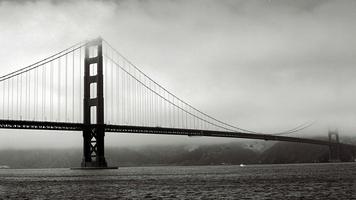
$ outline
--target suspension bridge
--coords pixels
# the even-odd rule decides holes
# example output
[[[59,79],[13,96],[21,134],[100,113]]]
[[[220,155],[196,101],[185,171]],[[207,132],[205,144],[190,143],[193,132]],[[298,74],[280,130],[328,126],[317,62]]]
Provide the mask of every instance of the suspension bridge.
[[[331,159],[337,159],[341,148],[346,148],[356,153],[356,146],[339,142],[338,134],[334,132],[329,132],[329,140],[321,140],[293,137],[283,135],[301,130],[307,126],[300,126],[285,132],[274,134],[259,133],[234,126],[217,119],[197,109],[181,99],[153,80],[116,50],[106,41],[100,38],[94,40],[81,42],[38,62],[0,77],[0,110],[0,129],[33,129],[71,131],[80,131],[83,135],[83,159],[81,164],[82,168],[107,168],[104,150],[104,137],[106,132],[125,133],[158,134],[197,136],[240,138],[305,143],[329,146]]]

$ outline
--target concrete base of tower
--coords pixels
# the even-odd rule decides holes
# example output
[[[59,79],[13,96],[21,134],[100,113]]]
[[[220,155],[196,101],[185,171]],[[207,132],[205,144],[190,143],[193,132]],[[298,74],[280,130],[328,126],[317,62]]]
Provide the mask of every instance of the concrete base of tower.
[[[83,159],[80,167],[71,168],[71,169],[82,170],[90,170],[107,169],[118,169],[118,167],[114,166],[108,166],[106,161],[105,157],[101,156],[103,157],[98,157],[98,159],[93,161],[86,161],[86,160],[84,157]]]

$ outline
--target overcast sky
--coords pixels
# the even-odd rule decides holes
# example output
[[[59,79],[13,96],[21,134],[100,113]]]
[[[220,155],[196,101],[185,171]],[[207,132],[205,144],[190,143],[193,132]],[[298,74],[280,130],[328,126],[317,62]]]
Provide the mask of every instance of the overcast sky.
[[[274,132],[292,128],[302,123],[316,121],[315,125],[299,134],[305,136],[326,135],[328,128],[338,128],[341,135],[356,135],[356,1],[329,0],[248,0],[214,1],[210,0],[192,1],[159,0],[143,1],[93,1],[89,0],[37,1],[0,1],[0,63],[1,73],[7,73],[36,61],[80,41],[101,36],[150,76],[178,96],[203,111],[221,120],[249,129],[266,132]],[[81,133],[68,134],[22,132],[0,130],[0,147],[57,146],[80,147],[82,143]],[[131,144],[182,143],[234,141],[225,139],[196,138],[165,136],[127,136],[108,133],[105,140],[109,146]]]

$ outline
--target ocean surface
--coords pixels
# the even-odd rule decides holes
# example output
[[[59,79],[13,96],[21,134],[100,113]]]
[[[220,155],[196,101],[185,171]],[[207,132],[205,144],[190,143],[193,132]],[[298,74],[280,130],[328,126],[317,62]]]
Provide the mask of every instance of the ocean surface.
[[[356,199],[356,163],[336,163],[334,164],[307,164],[273,165],[225,166],[180,166],[138,167],[123,167],[116,170],[84,170],[56,169],[0,169],[0,199],[324,199]]]

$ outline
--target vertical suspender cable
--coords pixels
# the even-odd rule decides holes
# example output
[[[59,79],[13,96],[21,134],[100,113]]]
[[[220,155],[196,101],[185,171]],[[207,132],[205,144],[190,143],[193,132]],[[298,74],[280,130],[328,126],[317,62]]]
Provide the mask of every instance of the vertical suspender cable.
[[[163,123],[164,125],[163,121],[162,112],[163,114],[164,108],[162,104],[162,99],[163,98],[159,97],[159,105],[160,109],[159,116],[161,127]],[[158,87],[159,94],[164,97],[164,93],[163,95],[160,91],[160,87]]]
[[[61,99],[61,58],[59,58],[58,61],[58,93],[57,98],[58,96],[57,108],[58,114],[57,112],[58,117],[58,121],[61,121],[60,117],[61,111],[60,107]]]
[[[184,127],[185,123],[184,124],[185,119],[184,121],[184,115],[185,113],[183,109],[181,109],[180,108],[182,115],[181,114],[182,120],[182,127]],[[180,107],[183,108],[183,104],[184,105],[183,102],[179,101],[180,103],[181,104],[182,104]]]
[[[148,90],[149,105],[149,115],[148,119],[149,121],[149,125],[151,125],[152,117],[152,101],[151,94],[151,90]],[[150,89],[151,87],[151,83],[150,81],[148,85],[149,87]]]
[[[192,119],[193,117],[193,128],[196,129],[196,125],[195,120],[196,122],[196,117],[193,116]],[[194,110],[192,110],[192,112],[195,116],[196,115]]]
[[[168,102],[166,101],[164,101],[164,105],[165,109],[164,114],[165,122],[165,126],[168,127],[169,120],[168,116],[169,118],[168,111],[169,107],[168,106]],[[164,95],[165,99],[168,99],[168,97],[167,93],[163,90],[165,97]]]
[[[5,119],[5,81],[2,81],[2,86],[3,92],[2,95],[3,93],[2,98],[2,119]]]
[[[188,115],[189,114],[185,113],[186,119],[186,128],[188,128]],[[186,109],[187,109],[187,108],[186,107]]]
[[[140,106],[139,101],[138,88],[138,84],[134,79],[135,91],[135,97],[136,101],[135,102],[136,109],[135,113],[136,111],[135,117],[136,115],[136,121],[137,125],[141,125],[139,123],[140,114],[139,113],[139,104]],[[135,76],[137,76],[136,73]]]
[[[46,97],[45,92],[45,88],[46,82],[45,84],[46,80],[45,82],[46,78],[46,75],[45,66],[42,66],[42,119],[44,122],[45,118],[45,101]]]
[[[33,113],[31,115],[31,120],[33,120],[34,122],[36,115],[36,107],[37,109],[36,100],[36,91],[37,93],[36,88],[36,67],[35,69],[28,72],[31,76],[31,72],[33,72],[33,78],[32,82],[33,86],[31,88],[30,86],[30,102],[29,106],[30,112],[31,114],[31,109],[33,109]],[[31,100],[33,100],[33,101],[31,104]],[[32,92],[31,90],[32,88],[33,90]],[[30,81],[31,82],[31,78]],[[31,83],[30,84],[31,87]]]
[[[34,119],[32,120],[37,120],[37,109],[38,105],[37,100],[38,89],[37,80],[38,76],[37,72],[37,68],[36,67],[33,71],[33,91],[34,89],[33,96],[33,105],[30,106],[33,107],[34,110],[32,118]]]
[[[168,104],[168,109],[167,107],[168,111],[168,126],[172,126],[172,120],[171,117],[172,119],[171,114],[171,108],[170,110],[171,106],[172,105]],[[167,96],[168,101],[170,101],[170,96],[168,93]]]
[[[124,100],[123,102],[124,95],[123,80],[123,74],[125,73],[120,73],[121,68],[119,66],[119,84],[120,82],[119,87],[119,102],[120,108],[119,112],[120,120],[120,124],[124,124],[124,117],[123,112],[124,108],[123,104]]]
[[[149,92],[150,104],[150,116],[149,121],[151,126],[153,119],[154,115],[153,114],[153,95],[151,90],[147,91]],[[149,81],[149,88],[153,88],[151,86],[151,81]]]
[[[25,101],[24,114],[25,112],[24,116],[26,120],[28,115],[27,110],[27,100],[28,100],[27,98],[28,94],[27,90],[28,86],[28,73],[25,73]]]
[[[132,89],[131,87],[132,93],[132,123],[134,124],[137,122],[135,121],[136,115],[136,96],[135,83],[133,79],[131,77],[130,79],[132,83],[131,86],[132,84]],[[135,74],[134,75],[135,77]]]
[[[164,126],[168,123],[165,122],[167,122],[166,113],[166,101],[162,99],[161,98],[161,103],[163,108],[162,117],[163,122],[162,122]],[[163,96],[166,100],[166,94],[164,90],[163,92]]]
[[[127,120],[130,125],[131,121],[131,90],[130,85],[131,87],[130,81],[130,77],[128,76],[126,76],[126,80],[127,92],[127,105],[126,103],[127,107],[126,105],[127,109]],[[128,68],[126,64],[125,63],[126,68]],[[130,71],[130,68],[127,70]]]
[[[163,101],[163,100],[160,96],[160,105],[161,109],[160,116],[160,120],[163,127],[165,123],[166,118],[165,120],[164,116],[165,117],[164,115],[165,111],[165,106],[164,108],[165,104],[164,105],[165,101]],[[159,86],[160,94],[164,97],[165,97],[164,90],[163,93],[160,89],[160,88]]]
[[[125,76],[128,78],[126,78],[127,86],[127,114],[128,122],[130,125],[131,121],[131,90],[130,86],[131,86],[130,82],[130,78],[129,76]],[[126,68],[128,68],[126,64],[125,63]],[[130,68],[128,70],[130,73]]]
[[[130,77],[128,76],[126,76],[126,80],[127,94],[126,101],[127,99],[126,103],[127,101],[126,105],[127,109],[127,120],[130,125],[131,123],[131,90],[130,85],[131,87],[130,81]],[[128,68],[127,65],[128,64],[125,64],[126,68]]]
[[[149,90],[145,89],[144,91],[145,95],[144,93],[145,97],[145,107],[146,113],[145,117],[146,125],[149,126],[150,109],[150,103],[149,94]],[[145,80],[145,85],[148,86],[147,79],[146,77]]]
[[[161,114],[163,109],[161,106],[162,106],[161,98],[162,97],[158,96],[158,103],[157,101],[158,105],[158,111],[159,109],[158,113],[158,117],[160,126],[162,126],[162,118]],[[160,93],[160,89],[158,86],[157,93],[162,96],[161,91]]]
[[[126,93],[127,95],[126,91],[127,93],[126,88],[126,80],[125,76],[126,77],[124,73],[123,72],[122,81],[123,79],[122,85],[123,93],[122,97],[123,95],[123,101],[122,99],[123,103],[123,121],[126,125],[127,122],[126,115],[126,108],[127,110],[126,101],[127,96]],[[124,67],[124,62],[123,65],[122,67]]]
[[[175,98],[173,97],[172,96],[172,112],[173,122],[173,126],[177,128],[178,127],[175,125],[179,123],[176,123],[176,116],[175,107],[173,105],[175,105],[174,101],[175,103]]]
[[[50,120],[53,120],[53,111],[54,113],[53,109],[54,111],[53,104],[53,80],[54,82],[53,78],[54,80],[53,73],[54,68],[53,66],[53,62],[54,61],[50,62]]]
[[[8,101],[7,99],[7,104],[8,118],[9,120],[11,117],[10,113],[11,111],[10,105],[11,107],[10,102],[11,102],[10,99],[10,92],[11,88],[10,87],[10,83],[11,79],[8,79],[7,82],[8,83],[7,88],[8,92],[7,97]]]
[[[45,114],[46,110],[46,97],[47,99],[46,92],[46,65],[43,66],[42,77],[42,83],[43,99],[42,110],[43,120],[45,121],[47,120],[46,113]]]
[[[155,123],[157,127],[158,125],[158,120],[159,122],[158,115],[159,111],[158,106],[158,97],[155,92],[156,92],[156,84],[154,84],[154,91],[153,89],[154,93],[153,91],[154,99],[154,109],[155,107],[154,111],[155,117]]]
[[[11,118],[14,118],[14,78],[11,78]]]
[[[30,104],[30,90],[31,86],[30,83],[31,77],[31,73],[29,72],[25,73],[27,74],[26,85],[27,85],[26,90],[26,102],[27,100],[26,106],[27,120],[29,120],[31,115],[29,110]]]
[[[9,116],[10,120],[11,119],[12,111],[12,99],[10,97],[10,93],[12,85],[10,87],[10,83],[12,83],[12,79],[8,79],[9,81],[9,88],[8,86],[9,89],[8,94],[9,92],[8,97],[9,101],[8,102]],[[12,95],[12,92],[11,93]]]
[[[38,72],[39,70],[40,69],[36,68],[36,78],[37,76],[36,81],[36,86],[37,90],[36,88],[37,91],[36,96],[36,100],[35,104],[37,105],[35,110],[36,114],[35,115],[37,120],[38,109],[39,105],[39,94],[38,96],[39,92],[39,76]]]
[[[124,77],[125,92],[124,103],[125,101],[124,105],[125,109],[125,119],[126,123],[129,123],[128,115],[128,111],[129,97],[127,80],[127,76],[124,76],[127,74],[124,74],[123,79]],[[125,63],[123,63],[123,68],[125,65]]]
[[[143,116],[142,107],[142,89],[140,84],[138,84],[138,95],[139,101],[138,99],[139,103],[139,109],[138,113],[139,117],[139,125],[142,125],[143,118],[142,114]],[[139,72],[139,80],[142,81],[141,79],[141,75]]]
[[[116,108],[117,118],[117,122],[115,123],[120,124],[120,92],[121,94],[120,87],[120,68],[118,67],[116,67],[116,75],[117,79],[116,77],[117,89],[116,87],[117,95],[116,93],[117,97]],[[114,51],[112,50],[111,50],[112,52]]]
[[[23,74],[20,74],[20,95],[19,102],[20,100],[19,105],[20,120],[22,120],[22,80]]]
[[[129,76],[129,77],[128,81],[129,79],[130,89],[130,112],[131,124],[134,124],[134,118],[135,116],[134,115],[135,113],[134,108],[135,110],[134,105],[135,102],[134,97],[135,99],[134,93],[134,89],[133,80],[131,76]],[[130,67],[129,65],[129,69],[131,69]]]
[[[113,62],[110,63],[112,63],[111,66],[111,96],[110,94],[111,98],[111,110],[110,108],[111,116],[111,121],[114,125],[113,121],[114,123],[114,111],[115,113],[114,109],[115,111],[114,106],[114,79]],[[112,58],[110,59],[113,59],[113,55]]]
[[[27,82],[28,86],[28,97],[27,95],[28,99],[27,110],[28,116],[28,120],[32,119],[31,118],[31,83],[30,85],[31,79],[31,73],[30,73],[31,71],[26,72],[28,73],[28,84]]]
[[[180,120],[179,115],[179,111],[176,106],[173,107],[174,111],[173,109],[175,117],[176,122],[175,120],[175,122],[178,129],[180,124],[179,122],[180,122],[179,118]],[[177,105],[175,103],[176,98],[173,98],[173,105]]]
[[[81,106],[82,98],[82,90],[81,86],[82,82],[81,80],[82,74],[82,59],[81,61],[82,57],[82,48],[79,48],[79,99],[78,97],[79,103],[79,122],[82,122],[82,117],[81,119],[82,113],[82,104]]]
[[[153,91],[151,91],[151,96],[152,110],[152,126],[154,126],[156,121],[155,118],[155,93],[154,95]],[[153,85],[152,87],[153,83],[151,81],[150,84],[151,82],[151,87],[149,88],[153,89]]]
[[[147,91],[144,87],[142,91],[143,95],[144,109],[145,110],[144,115],[144,123],[146,127],[147,125],[148,107],[147,103],[148,104],[147,94],[146,90]],[[146,85],[146,79],[144,76],[144,85]]]
[[[36,120],[34,119],[35,109],[36,105],[35,105],[34,101],[36,90],[35,84],[34,84],[36,76],[35,78],[35,74],[34,70],[28,71],[29,75],[30,73],[29,86],[29,108],[30,120]],[[33,108],[33,112],[32,110]]]
[[[36,75],[32,69],[30,72],[29,70],[30,76],[30,83],[29,81],[30,87],[28,88],[30,88],[29,92],[30,96],[29,103],[30,101],[29,108],[29,112],[31,116],[31,119],[34,120],[34,115],[35,117],[34,113],[35,107],[36,107],[34,102],[30,102],[32,101],[36,101],[34,99],[36,91],[36,88],[34,82],[35,84],[35,77],[36,79],[35,75]],[[31,76],[31,72],[33,72],[32,74]],[[33,108],[33,112],[31,111]]]
[[[156,111],[155,109],[156,117],[156,122],[157,126],[160,126],[160,112],[161,108],[159,107],[159,103],[160,97],[156,94],[155,93]],[[156,83],[155,85],[155,89],[154,91],[159,94],[159,92],[156,86]]]
[[[8,118],[11,119],[12,106],[11,95],[11,91],[12,91],[11,87],[12,87],[11,85],[12,79],[8,79]]]
[[[180,124],[179,110],[178,109],[175,105],[174,108],[174,113],[176,116],[175,115],[176,121],[175,123],[177,124],[177,128],[179,128]],[[176,105],[175,100],[176,102],[176,98],[173,98],[173,104]]]
[[[75,97],[75,51],[73,51],[72,54],[72,122],[75,122],[75,108],[74,103],[75,105],[75,100],[74,95]]]
[[[155,117],[154,115],[155,124],[157,127],[158,119],[158,111],[159,113],[157,106],[157,95],[153,93],[154,103],[154,112],[153,110]],[[153,91],[156,91],[156,84],[153,84]]]
[[[67,78],[68,74],[68,57],[66,53],[65,58],[65,75],[64,73],[65,81],[65,120],[63,121],[67,122],[67,101],[68,101],[67,97],[68,93],[67,88],[68,76]]]
[[[10,85],[9,78],[7,81],[7,117],[9,120],[9,113],[10,111],[9,106],[10,104],[9,105],[10,101],[10,95],[9,91],[10,93],[10,88],[9,83]]]
[[[142,118],[141,105],[141,85],[139,84],[137,84],[137,92],[138,98],[137,96],[138,100],[138,105],[137,103],[138,107],[137,115],[138,117],[138,125],[141,125]],[[138,77],[141,82],[141,77],[139,73],[139,77]]]
[[[4,83],[4,106],[5,104],[4,109],[4,119],[7,118],[7,90],[8,92],[7,87],[7,80],[5,80]]]
[[[133,80],[135,84],[134,83],[135,89],[135,102],[136,110],[135,108],[136,124],[139,125],[140,125],[139,121],[140,115],[139,110],[140,106],[139,102],[138,87],[139,86],[137,82],[134,80]],[[138,78],[136,74],[135,72],[135,76]]]

